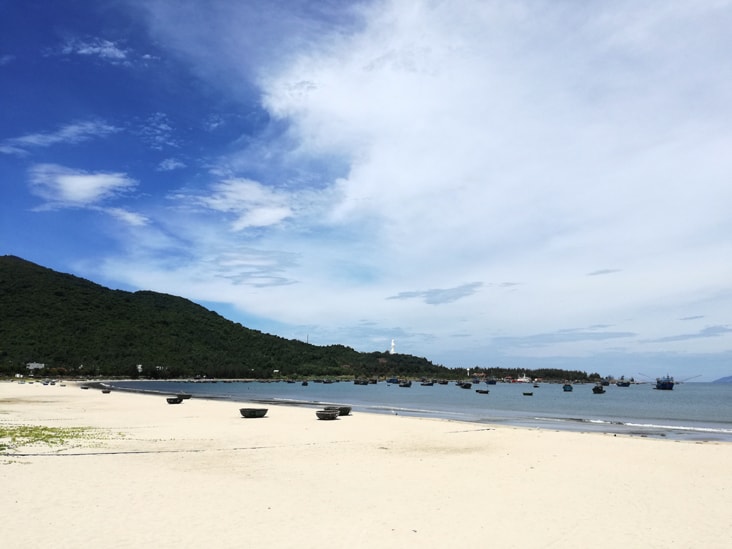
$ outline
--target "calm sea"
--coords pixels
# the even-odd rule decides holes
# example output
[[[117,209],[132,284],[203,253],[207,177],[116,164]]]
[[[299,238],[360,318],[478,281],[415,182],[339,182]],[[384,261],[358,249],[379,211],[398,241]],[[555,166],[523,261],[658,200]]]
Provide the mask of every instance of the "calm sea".
[[[169,394],[190,393],[195,397],[225,399],[237,402],[258,402],[269,405],[280,404],[315,406],[330,404],[347,404],[353,407],[354,412],[384,413],[561,430],[590,431],[691,440],[715,440],[732,441],[732,383],[685,383],[676,385],[672,391],[654,390],[654,384],[637,384],[627,387],[607,386],[605,394],[593,395],[591,384],[577,384],[572,392],[563,392],[561,384],[542,384],[538,387],[523,383],[487,385],[483,383],[464,390],[452,382],[447,385],[422,386],[415,381],[409,389],[382,382],[370,385],[356,385],[352,382],[314,383],[304,386],[299,383],[273,382],[238,382],[124,381],[111,384],[121,389]],[[489,394],[475,393],[476,388],[490,390]]]

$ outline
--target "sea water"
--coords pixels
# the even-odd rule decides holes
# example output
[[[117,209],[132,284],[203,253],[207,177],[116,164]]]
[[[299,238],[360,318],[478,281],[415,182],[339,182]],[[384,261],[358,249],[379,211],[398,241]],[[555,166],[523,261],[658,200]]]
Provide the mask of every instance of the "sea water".
[[[331,404],[350,404],[354,411],[452,419],[463,421],[563,430],[586,431],[661,437],[685,440],[717,440],[732,441],[732,383],[679,383],[670,391],[654,390],[655,384],[634,384],[629,387],[606,386],[604,394],[593,394],[591,384],[575,384],[573,392],[564,392],[561,384],[543,383],[536,387],[529,383],[473,384],[470,389],[462,389],[455,384],[426,386],[414,381],[409,389],[383,382],[367,385],[356,385],[351,382],[317,383],[311,381],[306,387],[300,383],[272,382],[124,381],[111,384],[121,389],[169,394],[190,393],[195,397],[225,399],[237,402],[256,402],[264,404],[286,404],[318,407]],[[490,390],[489,394],[477,394],[475,388]]]

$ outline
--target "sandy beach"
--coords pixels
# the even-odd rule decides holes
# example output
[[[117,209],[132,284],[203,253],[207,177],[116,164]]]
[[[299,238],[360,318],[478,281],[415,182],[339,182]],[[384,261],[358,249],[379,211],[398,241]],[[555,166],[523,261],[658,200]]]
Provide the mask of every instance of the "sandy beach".
[[[401,548],[408,547],[503,548],[672,547],[727,548],[732,537],[732,444],[720,442],[685,442],[637,437],[513,428],[430,419],[355,413],[330,422],[317,419],[313,408],[270,406],[265,419],[244,419],[238,411],[245,403],[192,399],[170,406],[162,396],[80,389],[76,384],[48,386],[0,381],[0,429],[24,425],[86,429],[60,443],[24,445],[0,438],[0,506],[3,522],[3,548],[52,547],[196,547]]]

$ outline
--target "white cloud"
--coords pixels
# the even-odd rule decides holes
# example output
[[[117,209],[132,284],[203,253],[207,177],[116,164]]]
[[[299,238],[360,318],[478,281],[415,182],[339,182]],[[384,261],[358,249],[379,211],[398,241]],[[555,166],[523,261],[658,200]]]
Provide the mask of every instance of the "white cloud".
[[[286,130],[243,141],[211,172],[235,174],[210,187],[177,193],[177,203],[195,207],[188,232],[169,220],[195,256],[211,249],[208,261],[179,269],[165,281],[192,297],[226,300],[251,313],[292,325],[315,324],[324,340],[360,346],[376,332],[373,325],[400,332],[400,349],[450,363],[453,356],[472,356],[475,362],[491,360],[491,354],[526,356],[588,356],[622,349],[627,353],[729,351],[732,339],[727,331],[687,325],[679,330],[678,318],[703,317],[708,326],[729,326],[732,271],[730,157],[731,80],[724,52],[732,48],[730,3],[669,2],[589,4],[569,9],[555,2],[384,2],[354,4],[329,20],[295,8],[280,22],[269,7],[253,15],[251,7],[222,3],[209,7],[162,2],[147,5],[154,34],[190,62],[193,71],[237,100],[254,83],[260,87],[263,108]],[[219,271],[224,252],[243,248],[282,259],[268,273],[285,282],[258,293],[233,282],[237,269],[251,276],[252,256],[226,265],[231,277],[218,277],[215,285],[191,284]],[[149,259],[150,281],[164,279],[160,261]],[[257,181],[243,169],[254,166],[269,179]],[[278,44],[254,38],[277,36]],[[140,270],[135,280],[144,286],[145,274]]]
[[[157,169],[159,171],[172,171],[183,168],[187,167],[183,161],[173,158],[167,158],[160,162]]]
[[[137,133],[145,143],[155,150],[162,150],[165,148],[175,148],[180,146],[174,136],[174,130],[168,115],[161,112],[157,112],[148,117],[137,131]]]
[[[29,149],[49,147],[60,144],[76,145],[94,139],[103,138],[122,130],[101,120],[90,120],[71,123],[63,126],[52,132],[28,134],[18,137],[6,139],[0,143],[0,151],[9,154],[26,154]]]
[[[213,185],[209,193],[205,194],[180,194],[175,197],[185,203],[210,210],[230,214],[234,219],[231,224],[232,230],[239,231],[249,228],[256,228],[277,225],[291,216],[293,212],[288,204],[289,198],[288,194],[276,191],[252,180],[244,179],[229,179]]]
[[[68,41],[61,49],[61,54],[70,55],[74,54],[82,56],[86,56],[97,57],[111,63],[121,63],[126,61],[128,57],[128,51],[120,47],[117,43],[101,38],[92,38],[88,40],[73,39]]]
[[[136,227],[146,226],[150,221],[148,217],[136,212],[132,212],[121,208],[105,208],[102,210],[128,225]]]
[[[45,200],[47,206],[54,207],[79,207],[94,206],[128,191],[136,186],[138,182],[121,173],[89,172],[52,164],[37,164],[30,169],[30,187],[33,194]]]

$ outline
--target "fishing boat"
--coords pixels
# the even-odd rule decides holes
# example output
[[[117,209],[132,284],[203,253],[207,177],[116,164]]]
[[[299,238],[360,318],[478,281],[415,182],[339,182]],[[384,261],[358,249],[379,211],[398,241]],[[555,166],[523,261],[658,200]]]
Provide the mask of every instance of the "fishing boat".
[[[334,411],[332,410],[338,411],[340,416],[346,416],[350,415],[352,407],[350,406],[344,405],[341,405],[337,406],[328,406],[324,408],[324,410],[329,411]]]
[[[675,383],[674,378],[668,375],[656,379],[656,385],[655,389],[660,390],[673,390]]]
[[[339,409],[332,410],[328,410],[322,409],[324,410],[316,410],[316,414],[319,420],[335,420],[339,415]]]
[[[489,394],[490,391],[487,389],[476,389],[475,392],[479,394]]]
[[[595,394],[601,394],[605,393],[605,390],[602,384],[600,383],[598,384],[597,384],[592,388],[592,392]]]
[[[566,382],[563,386],[563,391],[566,392],[571,392],[573,391],[573,387],[571,384],[567,383]]]
[[[240,413],[242,417],[247,418],[260,418],[265,417],[266,413],[267,413],[268,409],[264,408],[240,408]]]

